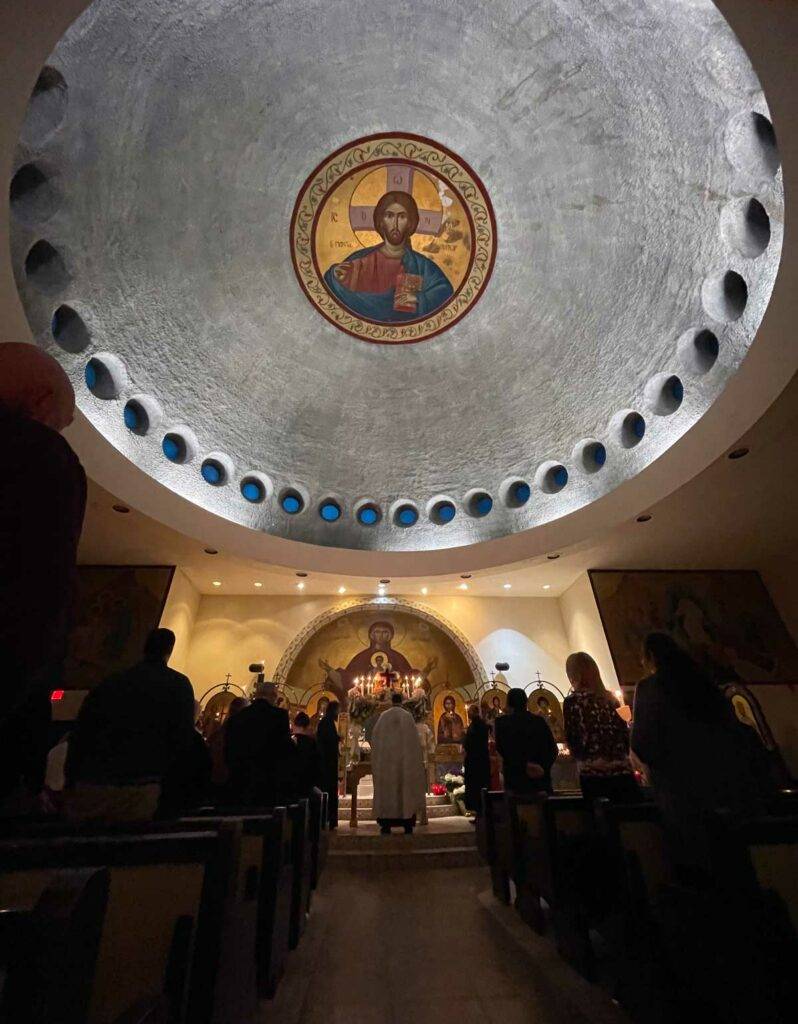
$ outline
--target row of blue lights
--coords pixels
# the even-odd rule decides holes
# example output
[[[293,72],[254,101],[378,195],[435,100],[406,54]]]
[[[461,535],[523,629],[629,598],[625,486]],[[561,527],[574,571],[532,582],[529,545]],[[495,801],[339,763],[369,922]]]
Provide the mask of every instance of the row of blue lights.
[[[132,432],[145,435],[149,428],[149,416],[141,404],[134,399],[125,404],[123,415],[125,426]],[[162,442],[162,452],[167,459],[178,464],[184,462],[187,456],[186,441],[177,433],[171,432],[164,435]],[[221,461],[207,457],[201,465],[200,472],[204,480],[213,487],[227,484],[227,472]],[[254,504],[262,503],[267,495],[266,486],[258,477],[250,476],[241,480],[240,491],[245,500]],[[530,500],[532,489],[527,481],[519,480],[511,485],[507,494],[507,505],[519,509]],[[443,498],[430,509],[430,520],[437,525],[445,525],[453,521],[457,513],[455,504]],[[287,515],[297,515],[305,509],[305,499],[296,489],[288,488],[279,498],[280,507]],[[469,508],[472,515],[479,518],[486,516],[494,509],[494,499],[486,492],[479,492],[470,499]],[[558,492],[568,484],[569,475],[565,465],[554,465],[545,476],[549,491]],[[415,526],[419,519],[419,511],[410,503],[400,505],[393,514],[396,525],[404,527]],[[382,517],[380,509],[375,505],[367,503],[359,507],[355,514],[357,521],[365,527],[376,525]],[[325,522],[334,523],[340,520],[343,514],[340,505],[331,498],[319,505],[318,514]],[[645,419],[636,411],[627,417],[627,425],[637,442],[642,439],[646,430]],[[606,447],[598,441],[589,447],[589,457],[598,469],[605,464],[607,457]],[[94,392],[100,378],[94,360],[90,360],[85,367],[85,381],[88,388]],[[680,403],[683,397],[683,385],[677,377],[670,384],[674,400]]]

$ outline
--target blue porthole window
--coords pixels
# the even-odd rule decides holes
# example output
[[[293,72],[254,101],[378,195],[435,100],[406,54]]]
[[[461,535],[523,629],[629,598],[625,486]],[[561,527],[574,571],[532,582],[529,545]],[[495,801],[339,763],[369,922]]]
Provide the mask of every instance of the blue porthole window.
[[[475,491],[467,498],[467,510],[470,515],[477,518],[483,517],[489,514],[493,508],[493,499],[490,494],[484,491]]]
[[[126,428],[135,434],[142,436],[146,434],[149,428],[149,416],[146,410],[142,404],[135,400],[131,400],[126,403],[123,412],[123,417]]]
[[[597,472],[605,465],[607,458],[607,451],[604,443],[594,440],[586,440],[577,445],[574,451],[574,458],[583,472],[587,474],[593,474]]]
[[[175,463],[182,463],[186,461],[188,453],[186,442],[184,438],[179,434],[171,432],[164,435],[162,442],[162,449],[163,453],[168,460]]]
[[[324,521],[330,523],[338,521],[341,516],[341,509],[338,503],[332,500],[327,500],[320,505],[319,510],[319,514]]]
[[[668,380],[667,387],[671,397],[676,404],[680,405],[684,397],[684,387],[682,382],[678,377],[674,376]]]
[[[531,488],[530,484],[523,480],[517,480],[512,482],[506,492],[506,502],[509,507],[514,508],[519,508],[526,504],[529,500],[531,495]]]
[[[362,506],[358,509],[356,517],[358,522],[364,526],[373,526],[380,520],[380,511],[375,505],[367,504]]]
[[[86,365],[84,373],[84,378],[87,388],[93,393],[97,385],[98,377],[98,368],[95,360],[90,360]]]
[[[594,462],[597,467],[601,468],[606,462],[607,455],[606,448],[602,443],[597,444],[592,452],[592,457]]]
[[[261,503],[265,500],[266,494],[266,490],[264,484],[259,480],[253,477],[247,477],[242,480],[240,489],[241,493],[245,500],[251,503]]]
[[[446,500],[442,500],[435,503],[432,508],[430,514],[432,521],[438,525],[445,525],[451,522],[455,518],[456,512],[455,505],[450,501]]]
[[[419,516],[417,509],[412,504],[403,504],[398,507],[395,514],[395,520],[397,524],[403,527],[412,527],[417,523]]]
[[[536,483],[545,494],[555,494],[562,490],[567,484],[569,478],[567,469],[561,464],[554,462],[550,462],[540,467],[536,475]]]
[[[635,411],[628,411],[623,417],[619,430],[618,439],[623,447],[628,449],[636,446],[644,438],[646,431],[646,422],[643,416],[639,413]]]
[[[280,505],[284,512],[290,515],[294,515],[300,513],[304,507],[304,500],[298,491],[292,489],[284,492],[280,500]]]
[[[217,460],[208,458],[202,463],[201,470],[201,474],[204,480],[209,484],[215,486],[222,486],[226,481],[226,472],[223,465]]]

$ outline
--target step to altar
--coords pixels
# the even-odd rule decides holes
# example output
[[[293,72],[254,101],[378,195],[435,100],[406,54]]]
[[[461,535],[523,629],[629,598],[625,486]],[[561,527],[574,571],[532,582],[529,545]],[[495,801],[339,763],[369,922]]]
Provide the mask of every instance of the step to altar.
[[[426,804],[428,808],[436,806],[451,806],[451,801],[448,795],[441,795],[427,794],[426,799]],[[373,794],[371,790],[365,791],[361,785],[358,790],[358,807],[370,805],[373,798]],[[350,794],[339,798],[339,807],[351,807],[352,798]]]
[[[406,835],[397,829],[388,836],[381,835],[375,822],[364,822],[355,830],[343,822],[330,837],[329,860],[339,868],[356,871],[392,870],[399,868],[423,869],[430,868],[475,866],[480,863],[476,845],[475,829],[468,819],[461,816],[450,815],[444,818],[432,819],[428,826],[417,826],[411,835]]]
[[[427,815],[430,820],[460,815],[447,799],[443,804],[427,804]],[[357,821],[374,821],[373,804],[371,800],[361,802],[359,799],[357,807]],[[339,821],[349,821],[351,813],[351,804],[345,806],[341,803],[339,807]]]

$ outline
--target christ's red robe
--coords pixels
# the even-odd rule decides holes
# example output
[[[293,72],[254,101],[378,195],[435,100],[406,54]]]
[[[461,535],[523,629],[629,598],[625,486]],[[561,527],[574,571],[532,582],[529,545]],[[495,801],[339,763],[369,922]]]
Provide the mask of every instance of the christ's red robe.
[[[347,274],[342,283],[347,288],[352,291],[371,293],[383,293],[396,288],[397,277],[403,272],[402,256],[394,257],[387,256],[378,249],[361,258],[351,260],[342,264]]]

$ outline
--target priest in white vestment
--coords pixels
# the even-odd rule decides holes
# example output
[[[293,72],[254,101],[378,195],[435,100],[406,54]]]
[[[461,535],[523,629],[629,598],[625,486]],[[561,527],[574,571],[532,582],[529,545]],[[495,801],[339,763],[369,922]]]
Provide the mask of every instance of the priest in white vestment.
[[[383,834],[389,834],[392,825],[403,826],[406,833],[412,832],[416,816],[422,813],[426,802],[426,784],[422,753],[413,716],[401,706],[402,695],[396,692],[392,697],[392,706],[379,717],[371,736],[371,756],[374,791],[373,804],[375,817]]]

